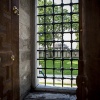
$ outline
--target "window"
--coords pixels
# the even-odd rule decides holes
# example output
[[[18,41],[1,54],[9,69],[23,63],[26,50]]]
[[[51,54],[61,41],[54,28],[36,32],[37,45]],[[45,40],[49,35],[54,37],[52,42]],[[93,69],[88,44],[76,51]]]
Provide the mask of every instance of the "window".
[[[37,5],[37,47],[37,70],[38,75],[37,73],[36,79],[38,80],[38,84],[45,86],[64,87],[76,87],[76,77],[78,73],[78,68],[79,50],[79,7],[79,1],[77,0],[38,0]]]

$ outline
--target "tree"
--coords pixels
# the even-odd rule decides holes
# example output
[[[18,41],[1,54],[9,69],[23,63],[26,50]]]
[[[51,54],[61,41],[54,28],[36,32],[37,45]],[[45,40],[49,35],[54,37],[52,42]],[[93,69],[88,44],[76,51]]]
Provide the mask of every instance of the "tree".
[[[73,22],[79,22],[79,14],[73,14],[72,18]],[[79,25],[80,24],[76,23],[74,24],[73,25],[73,30],[78,32],[79,30]],[[73,5],[73,12],[79,12],[78,9],[79,11],[78,6],[78,5]],[[79,33],[74,34],[76,35],[76,40],[79,40]],[[77,43],[76,49],[79,49],[79,43]]]
[[[49,15],[53,13],[53,8],[51,7],[45,7],[47,8],[43,7],[39,7],[38,10],[38,15],[42,15],[45,14],[49,16],[38,16],[38,24],[46,24],[44,25],[38,25],[39,41],[43,41],[45,40],[50,41],[54,40],[55,37],[57,40],[60,40],[62,36],[63,35],[59,33],[62,32],[62,24],[54,24],[54,28],[52,24],[54,19],[54,23],[61,23],[62,21],[62,16],[60,15],[55,15],[54,17],[51,15]],[[63,9],[63,13],[67,13],[66,14],[66,15],[63,16],[63,22],[70,22],[71,20],[71,16],[67,14],[68,13],[68,11],[65,7],[65,9]],[[53,48],[51,48],[52,42],[40,42],[39,44],[43,46],[43,48],[46,44],[46,46],[49,50]],[[55,6],[54,9],[54,13],[57,14],[62,13],[62,7],[60,6]],[[79,21],[79,15],[77,14],[73,14],[72,17],[72,21],[75,22]],[[71,27],[69,26],[71,25],[67,23],[68,24],[63,24],[63,33],[65,30],[69,30]],[[72,26],[72,27],[74,31],[78,31],[78,29],[79,25],[77,23],[73,23]],[[73,5],[72,10],[73,8],[73,12],[78,12],[78,5]],[[38,0],[38,6],[44,5],[44,0]],[[52,1],[50,0],[46,0],[46,5],[52,5]],[[76,40],[80,39],[79,38],[78,33],[76,33]],[[53,36],[52,32],[56,32]],[[77,49],[79,47],[78,43],[77,45]]]
[[[59,41],[61,38],[62,34],[59,33],[62,32],[62,25],[60,24],[56,24],[58,23],[61,23],[62,21],[62,16],[60,15],[55,15],[54,18],[54,23],[57,23],[55,24],[54,24],[54,28],[52,24],[53,22],[53,16],[44,16],[46,17],[42,16],[38,16],[38,23],[41,24],[45,23],[48,25],[43,26],[45,25],[38,25],[38,32],[40,33],[39,36],[39,41],[45,41],[43,40],[51,41],[53,40],[53,36],[52,32],[54,31],[55,32],[59,32],[54,34],[54,38],[58,39]],[[53,12],[53,8],[51,7],[46,7],[46,10],[44,7],[40,7],[39,9],[38,7],[38,13],[39,15],[43,15],[44,13],[48,14],[52,14]],[[62,13],[62,7],[60,6],[55,6],[54,9],[55,14],[57,14]],[[63,24],[63,32],[64,31],[68,29],[69,29],[70,25],[71,24]],[[70,17],[65,15],[63,18],[64,23],[65,22],[69,22],[70,21]],[[51,49],[52,42],[46,42],[46,45],[48,49]],[[44,0],[38,0],[38,5],[40,6],[44,4]],[[52,5],[52,2],[53,1],[49,0],[45,3],[48,5]],[[63,13],[66,13],[69,11],[67,9],[63,9]],[[45,45],[44,42],[40,42],[40,43],[43,47]],[[42,32],[46,32],[46,34],[45,34]]]

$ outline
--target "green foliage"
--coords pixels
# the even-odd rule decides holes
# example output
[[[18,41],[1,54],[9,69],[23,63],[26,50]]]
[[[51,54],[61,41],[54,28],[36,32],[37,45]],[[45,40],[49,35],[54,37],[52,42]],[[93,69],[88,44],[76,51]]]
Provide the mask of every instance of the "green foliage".
[[[77,14],[73,14],[72,17],[73,22],[79,22],[79,15]],[[79,31],[79,25],[80,24],[76,23],[74,24],[73,25],[73,30],[78,31]],[[75,5],[73,5],[73,12],[79,12],[79,9],[77,4]],[[76,40],[79,40],[79,33],[74,34],[76,35]],[[79,49],[79,44],[77,43],[76,49]]]
[[[46,68],[53,68],[53,60],[49,60],[43,61],[45,60],[40,60],[39,62],[40,66],[41,64],[44,69],[45,67],[45,61],[46,63]],[[60,69],[62,62],[60,60],[56,60],[54,61],[55,65],[55,68],[57,68],[55,71],[56,76],[58,73],[58,75],[62,75],[62,71]],[[68,60],[64,60],[63,63],[63,68],[70,69],[71,65],[71,62]],[[77,68],[78,64],[78,61],[74,60],[73,59],[72,66],[73,68]],[[69,70],[65,70],[63,71],[64,75],[71,75],[71,71]],[[53,74],[53,70],[52,69],[48,69],[47,71],[46,69],[46,74]],[[73,70],[73,75],[77,75],[78,73],[78,71],[77,70]],[[57,69],[58,69],[58,70],[57,71]],[[44,73],[44,70],[43,71]]]
[[[40,33],[39,36],[39,40],[41,41],[48,40],[46,41],[51,41],[53,40],[53,36],[52,32],[58,32],[59,33],[57,34],[54,34],[54,38],[58,39],[59,41],[61,38],[61,34],[59,34],[60,31],[61,33],[62,31],[62,25],[60,24],[59,23],[61,23],[62,21],[62,16],[60,15],[55,15],[54,18],[54,23],[57,23],[57,24],[54,24],[54,28],[52,24],[53,22],[53,16],[48,15],[50,16],[48,16],[38,16],[38,24],[41,24],[48,23],[48,25],[38,25],[38,32]],[[48,7],[44,8],[45,7],[39,7],[38,10],[38,14],[40,15],[47,14],[51,14],[53,13],[53,9],[52,7]],[[63,13],[67,13],[66,14],[66,15],[63,16],[63,22],[69,22],[71,21],[71,16],[67,14],[68,13],[68,10],[64,8],[63,9]],[[54,9],[54,13],[57,14],[62,13],[62,7],[60,6],[55,6]],[[44,46],[45,45],[49,48],[47,49],[51,49],[52,42],[46,42],[46,44],[43,43],[45,42],[40,42],[40,45]],[[73,14],[72,17],[72,21],[75,22],[79,21],[79,15],[77,14]],[[63,31],[64,32],[66,30],[70,30],[71,27],[70,24],[66,23],[68,24],[63,24]],[[78,27],[79,27],[78,23],[73,23],[72,26],[74,31],[78,31]],[[73,5],[72,9],[74,13],[75,12],[78,12],[78,5]],[[38,6],[43,6],[44,4],[44,0],[38,0]],[[52,5],[52,0],[46,0],[46,5]],[[77,36],[76,40],[80,39],[79,38],[78,33],[76,33],[76,38]],[[46,36],[44,33],[42,32],[46,32]],[[78,46],[77,47],[78,49]]]

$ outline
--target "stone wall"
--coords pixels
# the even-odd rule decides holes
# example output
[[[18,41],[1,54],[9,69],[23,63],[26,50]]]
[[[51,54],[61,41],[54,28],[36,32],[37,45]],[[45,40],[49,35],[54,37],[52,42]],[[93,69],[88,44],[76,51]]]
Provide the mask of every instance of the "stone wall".
[[[69,52],[63,52],[63,56],[64,58],[71,57],[71,53]],[[62,57],[62,55],[61,51],[55,51],[54,56],[57,57]],[[72,52],[72,57],[76,57],[79,58],[79,52]],[[48,52],[46,53],[46,57],[53,57],[53,52]],[[39,57],[45,57],[45,52],[40,51],[39,53]],[[51,55],[49,54],[51,53]]]
[[[82,30],[80,26],[80,32],[81,32],[80,36],[81,36],[80,42],[81,44],[80,55],[81,59],[79,61],[79,73],[77,79],[78,90],[77,91],[77,100],[100,100],[100,78],[99,80],[100,74],[100,0],[80,0],[82,6],[80,5],[82,13]],[[81,55],[81,54],[83,53],[83,59]]]
[[[85,87],[84,95],[85,94],[87,94],[86,97],[89,97],[83,100],[100,100],[100,78],[99,80],[100,74],[100,0],[82,0],[83,2],[82,7],[83,13],[83,17],[82,15],[83,19],[82,18],[83,25],[82,23],[83,27],[83,31],[82,35],[83,41],[82,40],[83,46],[83,54],[84,68],[85,78],[86,76],[85,80],[87,80],[84,85]]]
[[[30,59],[30,46],[31,48],[30,43],[30,32],[31,34],[30,29],[30,13],[31,9],[30,11],[31,7],[30,9],[31,0],[20,0],[19,3],[19,63],[20,79],[20,95],[22,99],[26,94],[27,94],[31,87],[31,74]]]

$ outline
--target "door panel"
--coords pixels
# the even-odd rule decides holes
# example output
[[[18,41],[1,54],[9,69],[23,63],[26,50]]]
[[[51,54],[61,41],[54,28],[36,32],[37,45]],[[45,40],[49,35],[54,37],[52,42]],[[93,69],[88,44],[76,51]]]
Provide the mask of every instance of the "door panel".
[[[19,61],[18,63],[19,55],[18,57],[19,53],[19,47],[18,43],[19,45],[18,39],[19,41],[19,25],[18,27],[19,23],[19,16],[13,13],[13,6],[17,5],[18,7],[18,0],[17,1],[16,3],[16,0],[0,0],[0,100],[19,100]]]
[[[13,64],[12,55],[13,55],[12,51],[6,51],[8,50],[4,51],[0,51],[0,66],[2,67],[11,66]]]

